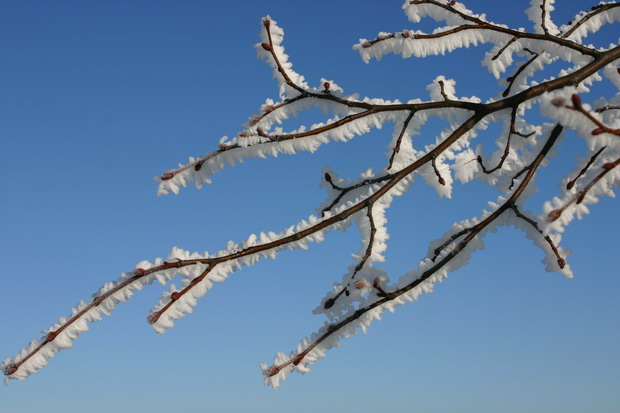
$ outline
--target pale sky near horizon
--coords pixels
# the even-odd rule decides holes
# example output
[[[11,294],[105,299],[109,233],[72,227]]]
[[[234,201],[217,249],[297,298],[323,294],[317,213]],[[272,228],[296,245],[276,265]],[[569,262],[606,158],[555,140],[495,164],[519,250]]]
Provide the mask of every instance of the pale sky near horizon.
[[[479,64],[489,45],[426,59],[404,60],[395,55],[365,65],[351,47],[360,37],[373,38],[378,32],[417,28],[402,13],[400,1],[315,1],[311,3],[279,0],[222,2],[108,1],[0,1],[0,173],[3,178],[0,248],[0,359],[13,355],[81,300],[140,261],[165,256],[172,247],[214,252],[259,231],[280,231],[313,213],[326,196],[320,185],[323,166],[332,166],[341,176],[355,178],[369,166],[380,168],[385,162],[391,126],[344,143],[332,143],[311,154],[248,161],[215,175],[212,186],[184,188],[178,196],[157,197],[153,176],[216,147],[221,135],[233,136],[268,97],[278,98],[270,68],[254,56],[262,16],[269,15],[285,30],[284,45],[295,68],[314,86],[322,77],[333,79],[349,93],[394,99],[427,98],[426,85],[440,74],[456,79],[459,96],[495,96],[498,82]],[[334,282],[340,281],[360,247],[357,228],[330,234],[326,242],[242,269],[203,298],[198,307],[164,335],[153,333],[145,318],[164,288],[154,284],[123,304],[27,381],[0,388],[0,413],[149,412],[357,412],[580,412],[611,413],[620,410],[620,324],[620,274],[617,263],[619,225],[617,200],[607,198],[591,208],[592,214],[570,225],[561,244],[574,252],[568,258],[576,277],[572,280],[544,271],[543,254],[520,232],[508,227],[485,238],[486,250],[475,253],[469,265],[454,273],[431,293],[374,323],[368,334],[351,337],[313,366],[309,375],[292,374],[278,391],[263,387],[259,362],[270,362],[277,351],[289,352],[324,321],[311,313]],[[426,252],[428,242],[442,235],[455,220],[477,216],[498,194],[482,185],[456,186],[454,200],[439,199],[421,182],[394,203],[387,216],[391,235],[384,267],[394,279],[414,267]],[[582,139],[569,135],[539,183],[542,190],[527,206],[539,213],[542,202],[559,193],[555,185],[585,151]],[[475,12],[486,12],[492,21],[531,29],[524,12],[530,2],[466,1]],[[582,0],[557,0],[554,14],[561,25],[584,6]],[[601,47],[617,41],[618,24],[587,40]],[[592,103],[611,84],[605,83],[583,98]]]

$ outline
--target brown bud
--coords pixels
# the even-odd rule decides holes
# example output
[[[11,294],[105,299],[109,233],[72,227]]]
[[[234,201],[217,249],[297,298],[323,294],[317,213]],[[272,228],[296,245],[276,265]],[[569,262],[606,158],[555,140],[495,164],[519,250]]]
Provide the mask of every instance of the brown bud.
[[[324,309],[328,309],[332,307],[335,303],[336,300],[333,298],[327,299],[324,305]]]
[[[440,176],[438,179],[439,184],[443,185],[447,184],[446,183],[444,178]]]
[[[11,364],[9,364],[4,370],[4,374],[8,376],[14,374],[18,369],[19,368],[17,364],[13,363]]]
[[[573,188],[575,183],[574,181],[570,181],[566,186],[567,190],[569,190]]]
[[[556,210],[552,210],[548,215],[547,220],[548,222],[552,222],[556,220],[561,216],[562,212],[562,210],[560,209],[554,209]]]
[[[272,46],[269,44],[265,43],[261,43],[262,48],[267,51],[272,51]]]
[[[294,365],[296,366],[300,364],[304,357],[304,355],[303,354],[299,354],[292,360]]]
[[[252,126],[257,124],[260,120],[259,118],[254,118],[250,121],[250,125],[252,125]]]
[[[400,146],[397,146],[393,148],[393,151],[397,153],[400,151]]]
[[[51,342],[52,341],[56,338],[58,333],[56,331],[52,331],[47,334],[47,341]]]
[[[269,370],[267,375],[269,376],[267,377],[271,377],[279,373],[280,372],[280,368],[279,367],[274,365]]]
[[[323,87],[324,85],[325,90],[329,90],[331,85],[329,82],[324,82]]]
[[[199,171],[202,167],[202,162],[198,162],[200,163],[196,163],[194,167],[194,169],[195,171]]]
[[[171,295],[171,300],[175,301],[179,299],[181,296],[182,295],[178,292],[173,292]]]
[[[410,34],[408,30],[406,30],[401,33],[401,34],[403,38],[409,38],[410,36]]]
[[[265,18],[263,21],[264,27],[268,29],[270,26],[270,19]]]
[[[606,162],[608,163],[604,163],[602,166],[603,169],[607,170],[611,169],[616,166],[614,162]]]
[[[584,200],[585,196],[585,192],[581,194],[576,201],[576,204],[579,204]]]
[[[167,180],[168,180],[174,177],[174,173],[170,171],[169,171],[162,173],[161,179],[162,181]]]
[[[358,281],[354,284],[357,289],[361,289],[365,287],[366,287],[366,283],[365,283],[362,281]]]
[[[269,113],[275,110],[275,107],[271,105],[267,106],[266,106],[264,110],[265,110],[266,113]]]
[[[137,276],[142,276],[146,274],[146,271],[144,269],[140,268],[137,268],[133,270],[133,274]]]
[[[160,313],[153,313],[155,314],[151,314],[147,319],[147,320],[149,324],[153,324],[157,322],[161,315]]]
[[[372,43],[368,41],[367,41],[363,43],[362,46],[364,48],[368,48],[372,46]]]
[[[606,131],[602,128],[597,128],[591,131],[592,136],[593,135],[599,135],[605,132]]]
[[[226,150],[230,147],[227,145],[222,143],[218,145],[219,149],[223,151],[224,150]],[[247,134],[243,136],[248,136]],[[241,134],[240,135],[241,137]]]
[[[566,262],[563,258],[559,258],[557,261],[558,264],[561,270],[562,269],[565,267],[566,263]]]
[[[581,108],[581,99],[578,94],[574,94],[571,96],[571,100],[574,107],[578,109]]]
[[[383,281],[379,278],[375,278],[373,282],[373,287],[375,287],[375,288],[379,286],[382,282]]]
[[[619,75],[620,75],[620,67],[617,67],[616,69]]]
[[[456,4],[456,0],[451,0],[448,5],[450,6],[454,6]]]

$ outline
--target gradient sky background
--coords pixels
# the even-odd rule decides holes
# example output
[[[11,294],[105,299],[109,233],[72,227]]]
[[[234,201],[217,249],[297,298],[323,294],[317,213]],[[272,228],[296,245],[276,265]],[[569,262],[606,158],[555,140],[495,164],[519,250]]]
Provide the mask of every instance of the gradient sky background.
[[[249,161],[214,176],[214,184],[198,191],[191,186],[178,196],[156,197],[152,177],[193,156],[212,150],[222,135],[234,135],[267,97],[278,98],[268,65],[254,58],[261,17],[270,14],[285,30],[285,46],[296,69],[315,86],[321,77],[332,78],[348,92],[393,99],[428,98],[424,87],[440,74],[457,79],[457,95],[495,96],[498,82],[479,65],[488,45],[424,60],[404,60],[393,55],[366,65],[350,47],[360,38],[410,27],[398,1],[169,1],[4,1],[0,2],[0,173],[2,180],[0,227],[0,357],[11,356],[81,300],[140,261],[166,255],[172,246],[201,251],[215,251],[256,231],[281,230],[314,212],[324,198],[321,168],[330,165],[344,177],[355,177],[369,166],[384,166],[390,126],[344,144],[336,142],[310,154]],[[271,360],[278,350],[288,352],[323,322],[310,313],[334,282],[340,280],[360,246],[356,228],[331,234],[326,242],[245,269],[211,291],[194,311],[164,335],[155,334],[144,319],[164,288],[156,284],[146,289],[80,338],[71,351],[63,351],[39,374],[0,390],[0,413],[147,412],[375,412],[379,411],[454,412],[617,412],[620,407],[620,279],[617,261],[619,224],[617,200],[603,199],[584,220],[572,224],[561,245],[574,251],[568,260],[577,276],[573,281],[544,271],[541,253],[517,230],[505,228],[485,239],[487,249],[429,294],[374,323],[367,336],[352,337],[314,366],[309,376],[291,375],[278,392],[263,386],[258,363]],[[478,216],[495,190],[475,184],[456,187],[455,200],[438,199],[432,190],[419,184],[394,203],[387,216],[391,232],[385,268],[396,279],[425,255],[427,243],[444,233],[454,220]],[[555,185],[585,149],[581,139],[569,136],[540,181],[543,191],[527,204],[537,214],[543,201],[558,193]],[[465,4],[496,22],[531,28],[524,14],[527,1],[475,0]],[[557,2],[556,21],[563,24],[584,5],[583,0]],[[617,40],[618,24],[590,40],[601,46]],[[595,93],[611,93],[608,82]],[[421,140],[432,138],[433,123]]]

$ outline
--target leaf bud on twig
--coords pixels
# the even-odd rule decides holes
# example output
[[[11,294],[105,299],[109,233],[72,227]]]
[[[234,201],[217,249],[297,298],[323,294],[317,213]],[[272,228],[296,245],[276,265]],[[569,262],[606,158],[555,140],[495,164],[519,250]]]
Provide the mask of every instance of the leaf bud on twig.
[[[17,364],[13,363],[11,364],[9,364],[4,370],[4,374],[8,376],[14,374],[18,369],[18,368]]]
[[[554,209],[556,210],[552,210],[548,215],[547,220],[548,222],[552,222],[556,220],[561,216],[562,212],[562,210],[560,209]]]

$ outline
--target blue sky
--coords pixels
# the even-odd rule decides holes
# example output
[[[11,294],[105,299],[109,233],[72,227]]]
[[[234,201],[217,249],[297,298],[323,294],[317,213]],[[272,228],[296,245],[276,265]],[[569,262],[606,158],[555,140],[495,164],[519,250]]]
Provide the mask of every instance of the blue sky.
[[[494,96],[498,82],[479,65],[487,46],[423,60],[406,60],[393,56],[365,65],[350,47],[360,38],[411,27],[397,1],[247,1],[208,3],[199,1],[55,2],[23,0],[0,3],[0,114],[0,172],[3,178],[0,249],[2,293],[0,304],[0,357],[12,355],[76,304],[141,260],[166,255],[171,247],[213,252],[254,232],[283,229],[314,212],[326,195],[320,185],[322,167],[330,165],[343,176],[355,177],[368,166],[383,166],[391,129],[385,128],[345,144],[330,144],[316,153],[246,162],[216,175],[212,186],[185,189],[179,196],[156,197],[153,177],[194,155],[212,150],[222,135],[232,136],[267,97],[278,98],[268,65],[254,58],[261,17],[269,14],[285,29],[285,46],[297,71],[315,85],[321,77],[334,79],[345,91],[386,98],[427,98],[425,86],[440,74],[456,78],[458,95]],[[201,305],[164,335],[155,334],[144,319],[164,288],[154,284],[77,340],[73,349],[62,352],[39,374],[0,390],[0,413],[132,411],[239,412],[313,412],[320,410],[371,412],[382,410],[434,412],[613,412],[620,406],[620,355],[618,241],[617,201],[604,198],[585,219],[571,225],[561,245],[574,251],[568,259],[577,277],[571,281],[544,271],[541,253],[518,231],[507,228],[485,239],[486,250],[475,254],[470,264],[449,277],[430,294],[375,323],[367,335],[346,340],[306,376],[292,375],[278,392],[263,387],[258,363],[294,348],[299,340],[323,323],[310,312],[346,270],[360,246],[356,228],[331,234],[326,242],[238,272],[203,298]],[[496,196],[494,190],[476,184],[457,187],[454,200],[438,199],[431,189],[417,185],[389,209],[388,226],[391,231],[385,268],[394,279],[415,265],[425,252],[427,243],[444,233],[454,220],[475,216]],[[558,193],[554,186],[585,149],[579,138],[569,136],[539,184],[543,190],[528,205],[537,213],[542,202]],[[528,3],[480,0],[466,4],[497,22],[530,28],[523,11]],[[558,1],[557,22],[562,24],[583,6],[580,0]],[[617,24],[591,40],[603,46],[614,40]]]

